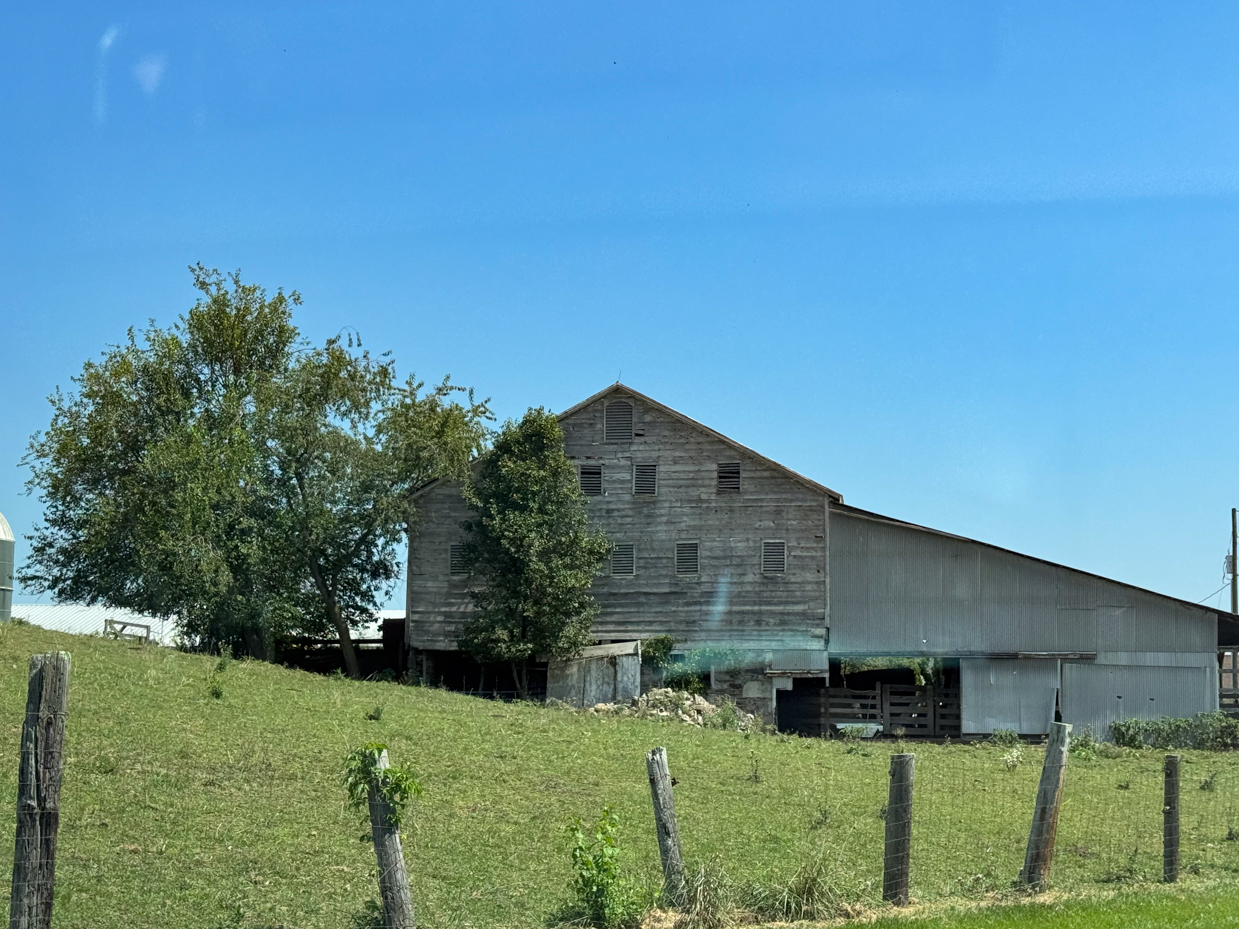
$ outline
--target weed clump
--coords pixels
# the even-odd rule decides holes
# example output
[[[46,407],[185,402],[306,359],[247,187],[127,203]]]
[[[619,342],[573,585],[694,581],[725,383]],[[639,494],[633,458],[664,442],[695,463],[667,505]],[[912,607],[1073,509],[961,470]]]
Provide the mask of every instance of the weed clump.
[[[986,741],[990,744],[1000,748],[1011,749],[1022,745],[1022,741],[1019,735],[1015,730],[1009,729],[995,729]]]
[[[729,879],[723,870],[716,865],[708,865],[691,872],[686,876],[685,903],[673,925],[673,929],[727,929],[737,924],[736,895]]]
[[[819,856],[803,863],[786,882],[769,885],[761,889],[751,906],[756,915],[763,920],[791,922],[809,920],[816,921],[856,916],[856,908],[845,902],[844,895],[831,874],[825,861]]]

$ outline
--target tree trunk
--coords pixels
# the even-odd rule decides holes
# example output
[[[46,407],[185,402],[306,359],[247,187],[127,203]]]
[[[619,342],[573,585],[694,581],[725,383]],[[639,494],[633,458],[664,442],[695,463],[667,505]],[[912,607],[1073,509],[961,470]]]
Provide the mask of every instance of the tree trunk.
[[[528,658],[520,660],[520,662],[512,661],[511,666],[514,680],[517,691],[518,698],[522,700],[528,700]]]
[[[350,678],[360,679],[360,670],[356,650],[353,643],[348,625],[341,617],[338,609],[333,603],[330,610],[331,619],[338,633],[346,672]]]
[[[341,615],[338,603],[326,582],[319,565],[312,559],[309,566],[329,619],[337,631],[346,672],[350,678],[360,679],[360,671],[356,651],[354,647],[348,625]]]

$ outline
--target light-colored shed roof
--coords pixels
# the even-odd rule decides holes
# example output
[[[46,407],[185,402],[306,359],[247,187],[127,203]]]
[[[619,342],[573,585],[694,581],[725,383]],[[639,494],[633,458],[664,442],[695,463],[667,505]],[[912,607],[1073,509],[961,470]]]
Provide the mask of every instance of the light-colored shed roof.
[[[13,604],[12,615],[40,627],[55,631],[79,635],[103,634],[106,620],[150,626],[151,639],[163,645],[171,645],[174,639],[175,627],[172,620],[167,620],[125,609],[96,605],[68,603],[64,604]]]
[[[10,525],[2,514],[0,514],[0,541],[16,541]]]

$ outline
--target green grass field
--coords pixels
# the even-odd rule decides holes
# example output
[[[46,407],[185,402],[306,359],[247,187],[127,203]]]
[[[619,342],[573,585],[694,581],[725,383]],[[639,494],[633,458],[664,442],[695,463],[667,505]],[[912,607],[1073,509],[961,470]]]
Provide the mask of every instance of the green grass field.
[[[0,798],[10,836],[16,785],[16,750],[30,653],[67,648],[73,656],[56,909],[58,927],[348,927],[377,893],[373,855],[356,815],[346,810],[339,779],[345,751],[366,741],[386,741],[394,761],[411,763],[426,789],[411,813],[405,846],[421,923],[428,926],[542,926],[566,898],[569,864],[566,825],[574,816],[593,821],[606,803],[620,815],[626,866],[637,880],[654,883],[659,872],[643,753],[657,744],[668,748],[686,857],[724,869],[734,881],[778,881],[811,857],[825,857],[841,890],[858,903],[878,907],[888,755],[901,747],[888,742],[851,749],[839,742],[697,730],[677,723],[586,718],[530,705],[508,705],[422,688],[324,678],[253,662],[232,662],[220,676],[225,696],[214,700],[207,684],[215,659],[93,638],[72,638],[25,626],[0,627]],[[1057,895],[1117,893],[1116,899],[969,912],[942,911],[948,900],[967,906],[1001,896],[1019,871],[1039,769],[1040,750],[1026,746],[1021,763],[1009,771],[998,748],[916,745],[917,763],[912,884],[920,926],[1119,926],[1165,926],[1157,914],[1183,913],[1176,925],[1225,925],[1239,909],[1239,757],[1186,752],[1183,809],[1185,882],[1173,892],[1154,883],[1160,875],[1161,755],[1149,752],[1070,761],[1054,876]],[[9,872],[12,840],[0,844],[0,867]],[[379,721],[364,718],[376,705],[384,708]]]

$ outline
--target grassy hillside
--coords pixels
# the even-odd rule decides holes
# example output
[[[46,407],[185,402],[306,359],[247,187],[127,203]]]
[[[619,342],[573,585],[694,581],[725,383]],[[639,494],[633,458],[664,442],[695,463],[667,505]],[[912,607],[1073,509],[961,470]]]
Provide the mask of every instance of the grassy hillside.
[[[814,856],[825,856],[842,888],[861,901],[874,901],[879,884],[889,744],[850,749],[842,743],[708,731],[671,723],[583,718],[534,706],[501,704],[428,689],[330,679],[251,662],[233,662],[220,676],[222,700],[209,694],[213,659],[92,638],[72,638],[29,627],[0,627],[0,821],[11,836],[18,736],[30,653],[64,648],[73,653],[56,918],[59,927],[347,927],[376,893],[373,854],[338,782],[347,749],[372,739],[388,742],[394,760],[411,762],[426,788],[411,814],[406,851],[421,921],[428,926],[542,926],[564,898],[569,875],[567,824],[574,816],[593,821],[604,804],[613,804],[622,821],[626,864],[641,880],[657,880],[657,857],[643,753],[657,744],[668,747],[686,856],[698,863],[714,862],[738,881],[777,880]],[[912,894],[920,899],[977,898],[1008,886],[1019,869],[1040,765],[1034,747],[1009,771],[1000,749],[959,746],[913,746],[918,758]],[[1127,752],[1116,758],[1072,758],[1054,878],[1066,890],[1138,883],[1160,875],[1160,754]],[[1189,889],[1239,877],[1239,758],[1188,754],[1184,795],[1184,860]],[[0,870],[9,873],[12,840],[0,842]],[[384,707],[379,721],[365,719],[374,706]]]

